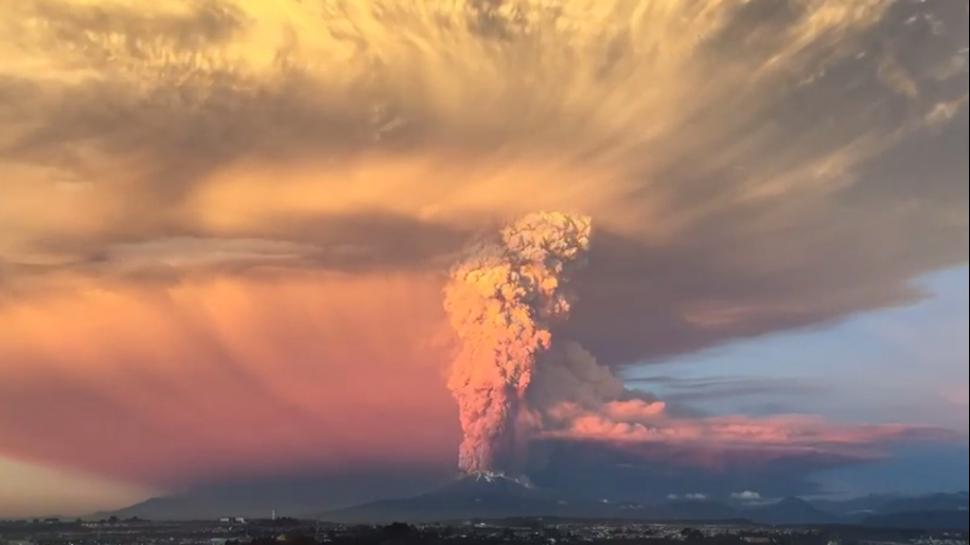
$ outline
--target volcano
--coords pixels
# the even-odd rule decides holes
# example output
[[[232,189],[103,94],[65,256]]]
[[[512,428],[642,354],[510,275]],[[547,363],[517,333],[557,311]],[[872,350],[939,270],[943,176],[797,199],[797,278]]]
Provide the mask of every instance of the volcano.
[[[463,476],[439,489],[412,497],[376,501],[316,515],[320,519],[338,522],[356,523],[361,522],[374,523],[398,521],[417,522],[434,522],[479,519],[494,519],[518,517],[554,517],[592,519],[685,520],[726,520],[738,516],[730,507],[713,501],[672,503],[660,505],[649,505],[632,502],[616,502],[583,498],[564,497],[550,490],[535,486],[526,478],[497,473],[478,473]]]
[[[319,514],[320,519],[345,522],[383,522],[401,520],[420,522],[478,518],[482,519],[521,516],[555,516],[596,515],[604,511],[597,502],[576,502],[564,500],[547,491],[532,485],[527,479],[499,473],[477,473],[464,476],[436,490],[408,498],[382,500]]]
[[[319,514],[318,518],[338,522],[389,522],[393,521],[426,522],[519,517],[552,517],[594,519],[668,520],[727,520],[739,518],[737,512],[727,505],[715,501],[675,502],[658,505],[563,497],[550,490],[535,486],[527,479],[499,473],[478,473],[464,476],[436,490],[412,497],[371,502],[344,509]]]

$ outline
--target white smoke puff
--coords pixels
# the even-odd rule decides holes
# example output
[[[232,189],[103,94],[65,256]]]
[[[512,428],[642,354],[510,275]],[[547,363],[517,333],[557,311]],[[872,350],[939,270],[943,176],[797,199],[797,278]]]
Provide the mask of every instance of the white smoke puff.
[[[589,217],[556,213],[532,213],[503,228],[500,241],[478,244],[452,271],[445,292],[444,307],[461,342],[461,349],[454,363],[448,385],[458,403],[463,436],[459,452],[459,466],[464,472],[477,473],[513,469],[518,454],[516,424],[528,418],[519,416],[535,367],[537,355],[551,345],[550,322],[568,316],[571,296],[565,287],[572,270],[585,263],[583,258],[590,245],[591,224]]]

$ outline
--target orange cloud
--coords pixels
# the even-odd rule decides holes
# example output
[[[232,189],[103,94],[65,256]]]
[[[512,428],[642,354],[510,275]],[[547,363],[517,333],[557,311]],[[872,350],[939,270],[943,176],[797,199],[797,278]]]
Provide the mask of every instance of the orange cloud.
[[[373,459],[407,464],[451,460],[458,435],[454,405],[443,386],[450,336],[440,327],[439,284],[433,276],[353,276],[302,274],[263,280],[217,277],[167,286],[81,283],[72,291],[0,306],[0,374],[0,453],[148,482],[280,467],[351,465]]]

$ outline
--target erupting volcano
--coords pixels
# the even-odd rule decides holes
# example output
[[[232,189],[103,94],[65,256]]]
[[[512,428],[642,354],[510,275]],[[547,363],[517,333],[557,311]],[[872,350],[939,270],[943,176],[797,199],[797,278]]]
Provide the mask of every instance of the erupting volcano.
[[[532,213],[506,226],[499,239],[478,243],[452,270],[445,291],[444,306],[461,342],[461,348],[453,364],[448,386],[458,403],[463,437],[459,453],[459,468],[466,473],[514,472],[519,463],[531,418],[524,398],[535,370],[537,356],[551,346],[550,324],[568,317],[572,297],[568,289],[569,275],[582,264],[590,243],[590,217],[560,213]]]

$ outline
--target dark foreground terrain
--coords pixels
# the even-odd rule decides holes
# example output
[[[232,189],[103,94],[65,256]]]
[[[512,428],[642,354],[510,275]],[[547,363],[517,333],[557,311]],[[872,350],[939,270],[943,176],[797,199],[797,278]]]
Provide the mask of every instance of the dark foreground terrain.
[[[157,545],[292,545],[341,544],[367,545],[444,544],[541,544],[554,545],[592,543],[612,544],[749,545],[870,545],[910,544],[915,545],[959,545],[967,543],[967,533],[910,529],[869,528],[858,526],[778,526],[758,525],[743,521],[729,521],[716,523],[684,522],[643,522],[616,520],[589,520],[549,518],[517,518],[494,520],[475,520],[414,525],[401,523],[379,525],[341,524],[284,518],[276,520],[223,519],[219,521],[156,522],[133,519],[110,519],[99,521],[64,521],[56,519],[0,522],[0,545],[109,545],[134,544]]]

